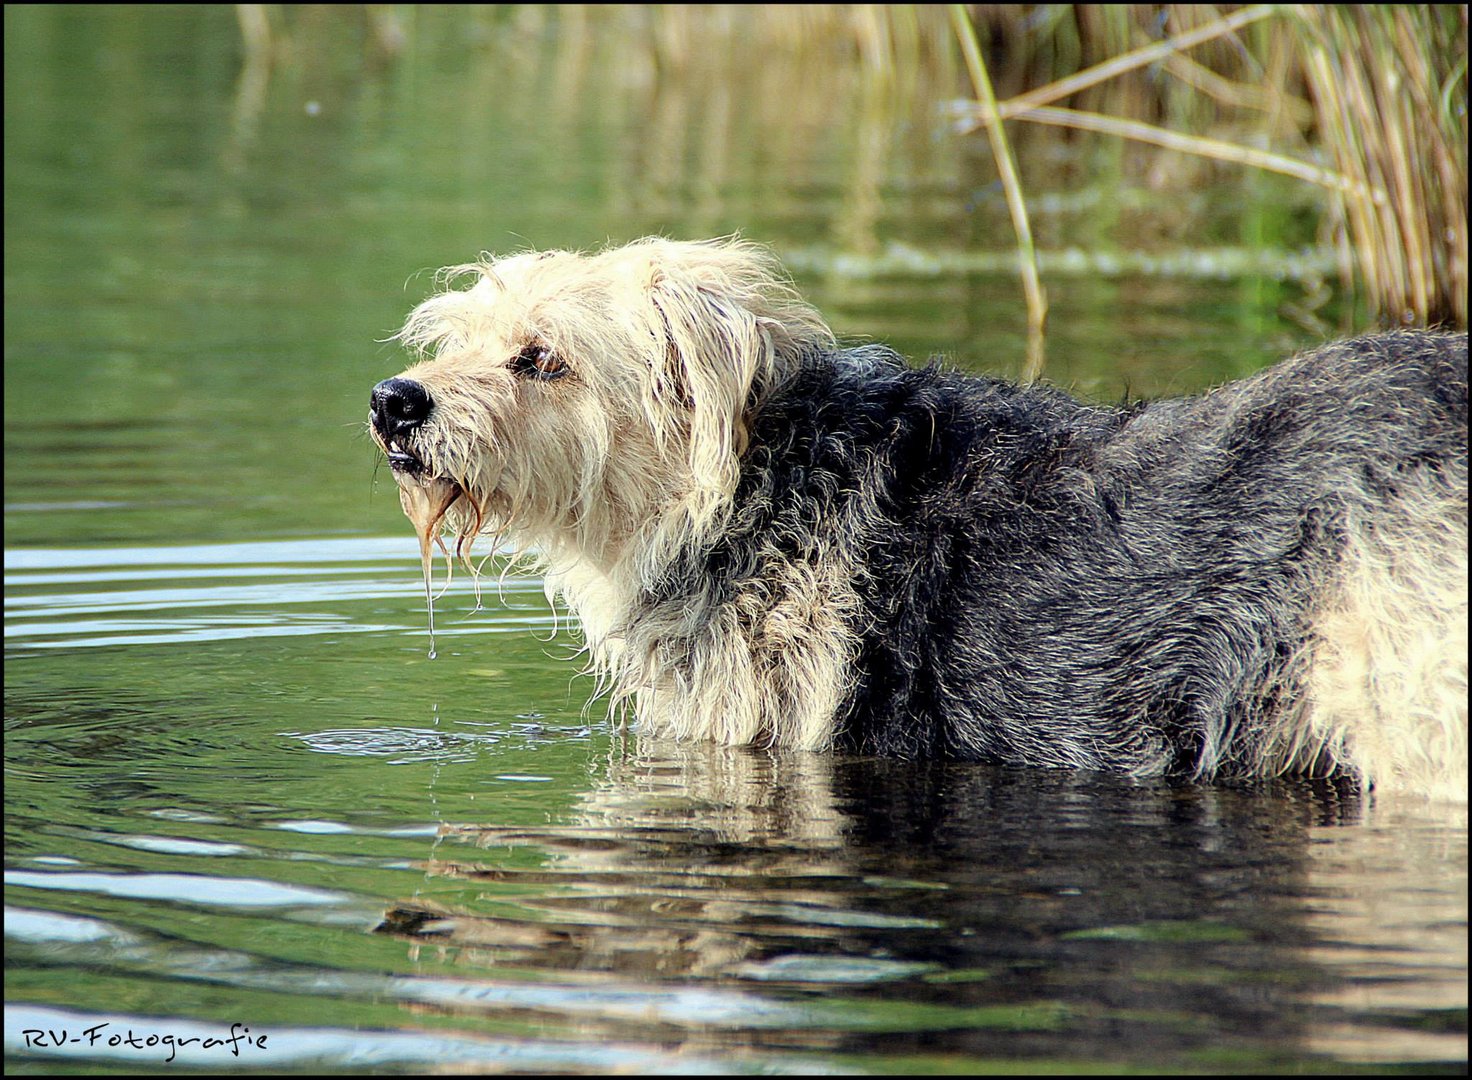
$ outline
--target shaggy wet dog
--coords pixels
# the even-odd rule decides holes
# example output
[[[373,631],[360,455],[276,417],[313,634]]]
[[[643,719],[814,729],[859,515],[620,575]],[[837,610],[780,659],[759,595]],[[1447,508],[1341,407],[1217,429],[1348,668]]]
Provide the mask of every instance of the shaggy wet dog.
[[[651,239],[597,253],[526,253],[448,270],[445,289],[413,311],[399,337],[423,359],[372,390],[370,422],[425,543],[449,529],[463,555],[478,534],[505,536],[545,566],[549,590],[579,616],[593,666],[646,730],[686,738],[1197,777],[1344,772],[1376,787],[1466,798],[1467,624],[1467,335],[1400,332],[1328,345],[1201,396],[1113,407],[1081,403],[1060,390],[910,366],[884,346],[841,347],[764,249],[737,240],[690,243]]]

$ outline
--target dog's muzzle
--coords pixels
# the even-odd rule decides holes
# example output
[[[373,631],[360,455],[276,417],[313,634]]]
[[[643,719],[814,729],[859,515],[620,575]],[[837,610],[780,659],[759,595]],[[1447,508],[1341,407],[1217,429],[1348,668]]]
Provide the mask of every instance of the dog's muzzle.
[[[370,399],[370,423],[376,436],[385,449],[390,466],[396,472],[403,471],[416,476],[424,471],[424,464],[410,447],[409,439],[424,423],[432,412],[434,404],[429,392],[419,383],[409,379],[395,377],[381,382],[374,387]]]

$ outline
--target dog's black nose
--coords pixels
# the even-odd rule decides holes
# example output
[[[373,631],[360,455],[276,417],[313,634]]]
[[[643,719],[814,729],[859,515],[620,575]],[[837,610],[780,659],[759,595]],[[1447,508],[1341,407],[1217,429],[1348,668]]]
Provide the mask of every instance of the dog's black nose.
[[[374,428],[385,441],[409,434],[423,424],[432,411],[433,401],[427,390],[419,383],[409,379],[395,377],[381,382],[374,387],[370,400],[370,418]]]

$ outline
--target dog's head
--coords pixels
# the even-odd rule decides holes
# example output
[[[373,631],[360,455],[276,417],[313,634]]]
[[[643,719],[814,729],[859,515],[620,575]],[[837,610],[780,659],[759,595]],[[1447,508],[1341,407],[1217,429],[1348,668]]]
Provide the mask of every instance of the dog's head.
[[[630,544],[648,550],[697,542],[715,527],[735,488],[751,410],[762,394],[795,370],[807,350],[832,348],[832,334],[817,313],[799,298],[765,248],[733,239],[699,242],[647,239],[591,255],[559,251],[525,253],[442,270],[443,291],[416,307],[397,337],[423,359],[373,389],[369,426],[400,484],[433,507],[459,535],[463,542],[482,531],[507,533],[556,553],[602,562],[625,555]]]

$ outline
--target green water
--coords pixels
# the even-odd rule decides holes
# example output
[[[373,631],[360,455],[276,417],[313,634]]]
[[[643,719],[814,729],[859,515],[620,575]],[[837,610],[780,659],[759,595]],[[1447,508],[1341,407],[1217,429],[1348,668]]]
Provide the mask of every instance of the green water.
[[[212,1069],[574,1071],[1340,1070],[1349,1067],[1458,1066],[1466,1061],[1466,821],[1418,806],[1369,806],[1334,786],[1286,783],[1246,790],[1132,784],[1112,778],[653,744],[614,729],[577,671],[576,636],[524,577],[488,585],[481,611],[462,580],[438,603],[439,659],[429,661],[414,538],[362,432],[369,388],[405,362],[385,340],[442,266],[493,249],[741,232],[774,245],[839,331],[1003,375],[1020,370],[1025,324],[1016,280],[981,265],[1008,252],[1006,215],[982,151],[949,133],[937,104],[957,88],[930,82],[877,98],[842,58],[774,54],[752,64],[738,31],[697,70],[661,64],[637,20],[513,9],[400,11],[404,49],[390,57],[355,7],[278,9],[273,63],[245,64],[232,8],[5,9],[6,1053],[15,1070],[158,1069],[172,1048],[108,1041],[120,1033],[180,1039],[179,1065]],[[1238,188],[1193,193],[1189,211],[1126,183],[1048,187],[1049,169],[1033,170],[1040,243],[1093,261],[1052,263],[1049,377],[1093,396],[1190,391],[1251,370],[1315,338],[1313,271],[1281,261],[1264,274],[1216,275],[1253,237],[1288,251],[1311,240],[1301,191],[1266,180],[1247,206]],[[1129,272],[1142,237],[1160,257],[1202,253],[1207,269]],[[206,1048],[238,1023],[267,1043]],[[1024,164],[1061,150],[1024,144]]]

